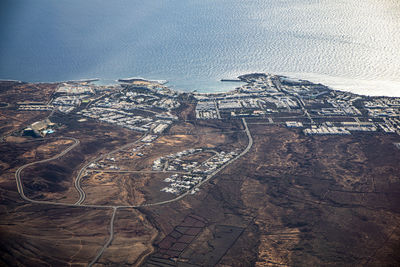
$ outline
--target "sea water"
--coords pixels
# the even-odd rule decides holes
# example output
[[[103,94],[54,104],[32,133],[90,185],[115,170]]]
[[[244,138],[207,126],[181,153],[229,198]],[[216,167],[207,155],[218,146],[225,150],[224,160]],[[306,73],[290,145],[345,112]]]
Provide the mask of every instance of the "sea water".
[[[119,78],[138,76],[150,79],[168,80],[171,87],[187,91],[215,92],[232,88],[237,84],[219,82],[223,78],[230,79],[242,74],[253,72],[270,72],[324,83],[335,88],[364,94],[400,96],[400,0],[224,0],[84,0],[1,0],[0,5],[0,79],[13,79],[35,82],[73,80],[85,78],[101,78],[104,83],[111,82]]]

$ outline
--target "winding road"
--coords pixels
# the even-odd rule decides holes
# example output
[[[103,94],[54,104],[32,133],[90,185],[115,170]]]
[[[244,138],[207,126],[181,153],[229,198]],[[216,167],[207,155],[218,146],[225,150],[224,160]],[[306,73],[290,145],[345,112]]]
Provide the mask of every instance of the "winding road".
[[[22,199],[23,199],[29,202],[39,204],[52,204],[57,202],[45,201],[39,201],[28,198],[25,194],[21,180],[21,172],[26,168],[37,164],[44,163],[55,160],[63,156],[81,143],[78,139],[69,137],[64,137],[59,139],[65,139],[74,141],[74,143],[70,146],[60,153],[48,159],[46,159],[26,164],[18,168],[16,172],[15,173],[16,182],[18,191]]]
[[[47,162],[58,159],[66,154],[81,143],[78,139],[70,137],[63,137],[58,139],[65,139],[74,141],[73,144],[60,153],[50,158],[26,164],[18,168],[15,174],[17,188],[21,198],[28,202],[36,204],[51,205],[70,207],[79,207],[105,209],[112,209],[113,211],[110,223],[110,234],[109,238],[102,248],[98,252],[95,257],[87,266],[91,266],[96,263],[103,253],[113,241],[114,235],[114,223],[116,214],[118,209],[129,208],[137,208],[162,205],[178,201],[190,194],[193,189],[197,189],[210,180],[221,171],[234,162],[249,152],[253,144],[253,139],[247,125],[245,118],[241,118],[248,138],[247,147],[238,155],[234,158],[209,175],[202,181],[190,190],[172,199],[164,201],[139,205],[102,205],[82,204],[86,198],[86,194],[80,185],[81,180],[86,169],[90,164],[102,159],[112,154],[122,150],[140,141],[141,139],[123,146],[110,152],[100,156],[92,160],[81,168],[74,182],[74,185],[79,194],[79,198],[77,202],[73,203],[65,203],[52,201],[36,200],[30,198],[25,195],[21,178],[21,173],[26,168],[38,164]],[[145,134],[142,138],[146,136]]]
[[[98,157],[92,160],[82,167],[79,172],[75,180],[74,185],[77,190],[79,194],[79,198],[76,202],[75,205],[81,205],[84,201],[86,197],[86,195],[84,191],[81,187],[81,180],[86,169],[89,165],[102,159],[105,158],[114,153],[116,153],[126,148],[139,142],[145,137],[148,135],[146,134],[139,139],[131,143],[129,143],[119,148]]]
[[[245,131],[248,137],[248,144],[246,148],[238,155],[230,161],[221,166],[221,167],[212,173],[208,175],[205,179],[195,186],[189,191],[187,191],[184,193],[173,199],[160,202],[145,204],[144,204],[139,207],[144,207],[161,205],[171,203],[179,200],[185,197],[190,194],[191,191],[202,186],[202,185],[210,180],[221,171],[234,162],[249,152],[253,144],[253,139],[247,125],[246,120],[242,117],[242,121],[245,128]]]

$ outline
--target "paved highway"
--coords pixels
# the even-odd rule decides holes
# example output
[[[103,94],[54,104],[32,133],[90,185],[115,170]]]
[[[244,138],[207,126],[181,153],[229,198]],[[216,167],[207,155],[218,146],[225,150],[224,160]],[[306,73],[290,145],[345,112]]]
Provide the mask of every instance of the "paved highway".
[[[178,201],[183,198],[190,194],[190,190],[179,196],[173,199],[165,201],[159,202],[140,205],[134,206],[126,206],[122,205],[113,207],[113,213],[110,224],[110,235],[109,239],[96,256],[88,266],[91,267],[101,256],[104,251],[111,243],[113,239],[114,233],[113,234],[115,215],[117,209],[122,208],[134,208],[154,206],[162,205]],[[253,144],[253,139],[249,130],[245,119],[243,117],[242,121],[244,125],[246,133],[248,137],[248,144],[246,148],[237,156],[233,159],[225,164],[220,168],[209,175],[201,182],[195,186],[192,190],[198,188],[202,185],[210,180],[222,170],[249,152]]]
[[[21,172],[26,168],[37,164],[44,163],[54,160],[55,160],[63,156],[74,148],[81,143],[78,139],[68,137],[64,137],[59,139],[65,139],[74,141],[74,143],[66,149],[60,153],[48,159],[46,159],[26,164],[18,168],[16,172],[15,173],[16,182],[18,191],[22,199],[32,203],[42,204],[53,203],[49,201],[39,201],[33,200],[27,197],[24,192],[23,186],[21,180]]]
[[[115,207],[113,207],[113,211],[110,223],[110,235],[108,240],[105,244],[96,255],[94,259],[88,264],[88,267],[94,266],[92,265],[95,264],[102,255],[106,248],[110,245],[113,240],[114,236],[114,223],[117,210],[117,208]]]
[[[32,203],[73,207],[74,206],[78,206],[90,208],[111,208],[115,209],[122,208],[135,208],[161,205],[171,203],[179,200],[190,194],[190,190],[181,195],[173,199],[165,201],[140,205],[104,205],[82,204],[86,196],[84,190],[80,187],[80,182],[83,174],[88,165],[99,160],[128,147],[140,141],[140,139],[132,143],[127,144],[104,155],[100,156],[86,164],[79,172],[74,184],[80,195],[80,196],[77,202],[73,204],[69,203],[63,203],[51,201],[35,200],[29,198],[25,195],[21,179],[21,172],[26,168],[30,166],[55,160],[63,156],[77,146],[80,142],[78,139],[65,137],[64,139],[74,140],[74,144],[69,147],[60,153],[48,159],[26,164],[17,169],[15,175],[18,191],[22,199]],[[206,177],[203,181],[196,185],[193,189],[198,188],[211,179],[223,169],[237,160],[249,151],[253,144],[253,140],[245,119],[242,119],[245,130],[248,137],[248,146],[237,156]]]
[[[218,169],[212,173],[207,176],[204,180],[192,188],[192,190],[186,192],[173,199],[160,202],[145,204],[137,206],[118,206],[118,208],[128,208],[130,207],[135,208],[142,207],[155,206],[162,205],[174,202],[179,200],[185,197],[190,194],[191,191],[202,186],[203,184],[207,182],[220,172],[222,170],[249,152],[253,144],[253,139],[247,125],[245,118],[241,118],[248,138],[248,144],[246,148],[238,155],[230,161],[226,163]]]
[[[140,141],[140,139],[132,143],[127,144],[104,155],[100,156],[86,164],[79,172],[74,184],[80,195],[79,200],[75,203],[63,203],[51,201],[40,201],[31,199],[25,195],[21,179],[21,172],[26,168],[33,165],[48,162],[60,158],[80,144],[80,140],[73,138],[66,137],[61,139],[67,139],[72,140],[75,142],[62,152],[48,159],[26,164],[18,168],[15,174],[16,182],[19,194],[20,194],[21,198],[28,202],[36,204],[40,204],[60,206],[71,207],[97,208],[104,209],[112,209],[113,211],[110,223],[110,235],[108,240],[96,255],[94,259],[90,262],[88,266],[93,266],[112,242],[114,237],[114,223],[117,210],[121,208],[134,208],[154,206],[162,205],[178,201],[190,194],[191,190],[184,193],[173,199],[159,202],[140,205],[97,205],[81,204],[85,199],[85,192],[80,186],[80,181],[87,166],[94,162],[126,148]],[[249,130],[245,119],[243,117],[242,121],[245,128],[245,131],[248,137],[248,145],[241,153],[231,160],[209,175],[201,182],[195,186],[192,190],[198,188],[211,179],[222,170],[249,152],[253,144],[253,139]]]
[[[68,137],[55,138],[58,139],[65,139],[74,141],[74,143],[70,146],[60,153],[50,158],[26,164],[18,168],[15,174],[16,183],[18,191],[22,199],[28,202],[36,204],[40,204],[60,206],[65,206],[72,207],[76,206],[75,204],[41,200],[34,200],[30,198],[25,195],[21,178],[21,174],[24,169],[30,166],[55,160],[63,156],[80,144],[79,139]],[[112,208],[115,206],[109,205],[81,205],[82,207],[93,208],[98,208],[103,209]]]
[[[86,197],[86,195],[84,191],[81,187],[81,180],[86,169],[89,165],[95,162],[107,157],[112,154],[120,151],[123,150],[128,147],[137,143],[142,139],[148,135],[146,134],[139,139],[131,143],[129,143],[121,147],[110,152],[100,156],[92,160],[82,167],[79,172],[75,180],[74,184],[79,194],[79,198],[76,202],[75,205],[81,205],[84,201]]]

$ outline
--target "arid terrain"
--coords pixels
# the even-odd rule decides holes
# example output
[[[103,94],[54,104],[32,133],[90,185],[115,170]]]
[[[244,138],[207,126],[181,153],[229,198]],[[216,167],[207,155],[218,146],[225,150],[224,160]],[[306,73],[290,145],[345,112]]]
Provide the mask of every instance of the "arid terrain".
[[[156,137],[154,127],[151,133],[134,130],[90,118],[83,118],[80,111],[112,94],[108,92],[82,103],[74,112],[18,110],[17,102],[30,101],[48,103],[57,88],[56,84],[40,85],[3,82],[0,86],[0,102],[8,104],[0,109],[0,156],[0,266],[246,266],[398,266],[400,262],[400,164],[400,135],[381,132],[361,132],[349,135],[305,135],[301,129],[285,127],[278,115],[274,114],[274,122],[265,118],[232,118],[196,120],[194,99],[187,95],[179,96],[179,106],[170,113],[178,118]],[[25,136],[22,131],[33,123],[48,118],[54,125],[55,132],[42,137]],[[165,181],[180,174],[184,185],[197,178],[199,182],[185,191],[170,193],[173,183]],[[197,177],[204,166],[210,167],[203,178]],[[147,112],[156,117],[156,108]],[[304,115],[299,121],[308,119]]]
[[[399,164],[400,152],[391,144],[399,139],[384,136],[320,137],[305,137],[300,134],[282,127],[256,124],[249,124],[254,140],[254,145],[251,151],[232,167],[226,169],[197,195],[163,208],[152,208],[145,213],[158,223],[158,227],[167,234],[188,215],[195,214],[208,220],[207,226],[181,256],[194,265],[209,266],[219,263],[216,266],[330,266],[396,266],[400,259],[398,255],[400,232],[399,226],[400,168]],[[238,236],[234,230],[229,230],[227,236],[218,236],[218,227],[230,227],[241,230]],[[212,256],[219,259],[210,263]],[[236,240],[231,243],[229,235]],[[193,252],[196,256],[193,260]]]

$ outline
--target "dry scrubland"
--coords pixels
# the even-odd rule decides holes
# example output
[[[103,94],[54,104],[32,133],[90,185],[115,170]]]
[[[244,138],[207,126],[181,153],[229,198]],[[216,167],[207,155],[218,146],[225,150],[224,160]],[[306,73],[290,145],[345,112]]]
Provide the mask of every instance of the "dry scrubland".
[[[133,265],[154,266],[155,261],[164,266],[333,266],[395,266],[399,264],[400,238],[400,151],[392,144],[400,141],[397,135],[371,134],[357,134],[349,136],[306,136],[297,131],[274,125],[258,124],[261,120],[252,120],[248,124],[254,143],[249,153],[230,165],[201,187],[199,192],[172,203],[157,206],[119,209],[115,215],[114,239],[95,266],[129,266]],[[86,266],[109,238],[109,226],[112,210],[107,209],[30,204],[22,200],[17,191],[14,173],[22,165],[51,157],[66,149],[73,142],[62,137],[74,137],[80,140],[79,146],[57,160],[29,167],[21,173],[26,195],[33,199],[73,203],[79,198],[73,184],[78,171],[90,160],[140,138],[141,134],[121,128],[93,121],[77,122],[78,116],[55,113],[52,120],[63,125],[52,137],[41,140],[25,137],[7,136],[0,145],[0,266]],[[180,119],[162,136],[142,151],[144,155],[138,156],[129,148],[114,154],[116,164],[122,169],[132,173],[93,172],[82,180],[82,187],[87,193],[86,204],[138,205],[172,199],[174,195],[160,192],[168,173],[150,173],[152,162],[159,157],[187,149],[203,147],[213,150],[228,151],[245,148],[248,141],[241,120],[219,121],[193,121],[193,104],[184,102],[180,111]],[[19,123],[2,119],[2,136],[31,123],[35,116],[47,116],[47,113],[22,112],[18,116]],[[8,102],[17,91],[2,87],[9,97],[2,97],[1,101]],[[191,158],[201,161],[211,156],[207,152]],[[44,101],[54,88],[50,87],[37,101]],[[179,257],[178,263],[165,258],[173,255]],[[0,111],[4,118],[16,110]],[[21,86],[29,91],[38,89],[26,84]]]
[[[249,125],[254,139],[254,145],[251,151],[233,166],[226,169],[197,195],[161,208],[148,208],[148,217],[157,222],[161,232],[167,234],[189,214],[195,214],[208,219],[208,226],[182,255],[194,264],[207,262],[212,255],[221,257],[217,266],[234,266],[239,262],[243,265],[268,266],[285,265],[289,266],[324,265],[381,266],[396,265],[399,261],[398,255],[400,232],[398,222],[400,218],[398,205],[400,200],[400,153],[392,143],[399,137],[365,135],[342,137],[307,137],[282,127],[255,125]],[[216,234],[218,226],[242,229],[239,237],[233,244],[229,243],[229,235],[235,235],[234,231],[230,231],[221,241]],[[188,251],[196,251],[204,256],[191,257]],[[226,249],[225,254],[218,253],[220,249]]]

